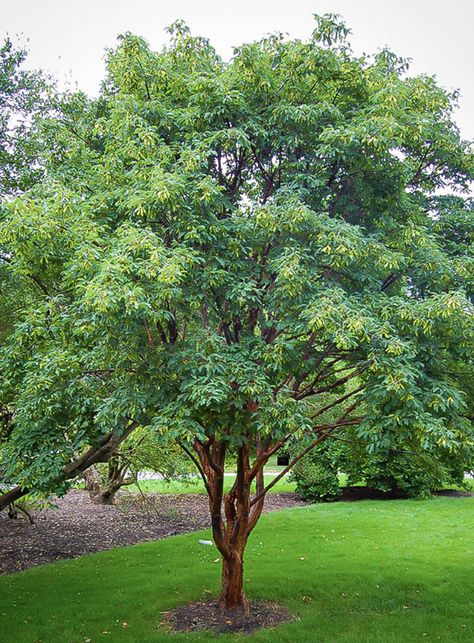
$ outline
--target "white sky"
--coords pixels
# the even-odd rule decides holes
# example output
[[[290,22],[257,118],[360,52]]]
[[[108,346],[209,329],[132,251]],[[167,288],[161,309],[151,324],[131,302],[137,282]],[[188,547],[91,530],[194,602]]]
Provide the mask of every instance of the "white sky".
[[[103,52],[106,47],[115,46],[117,34],[129,31],[144,36],[155,50],[165,41],[164,28],[178,18],[184,18],[194,34],[208,37],[222,56],[229,57],[233,46],[258,38],[267,33],[277,31],[287,32],[293,37],[308,37],[314,27],[312,14],[329,12],[342,14],[353,33],[352,42],[356,53],[366,52],[371,53],[386,45],[402,56],[413,58],[412,73],[436,74],[443,87],[461,90],[460,108],[455,115],[464,137],[474,140],[474,87],[472,67],[474,60],[474,0],[253,0],[173,0],[166,2],[158,0],[18,0],[0,0],[0,37],[21,35],[23,43],[28,38],[29,66],[47,69],[62,82],[68,78],[89,94],[96,94],[104,72]]]

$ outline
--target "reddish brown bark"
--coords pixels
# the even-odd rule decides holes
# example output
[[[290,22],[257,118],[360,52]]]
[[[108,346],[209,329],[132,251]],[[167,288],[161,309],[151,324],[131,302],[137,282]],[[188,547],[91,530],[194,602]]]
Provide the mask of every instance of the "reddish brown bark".
[[[223,558],[222,571],[222,588],[218,603],[221,611],[227,614],[240,613],[249,614],[249,604],[243,589],[243,571],[244,567],[243,560],[243,554],[236,553],[228,559]]]
[[[249,457],[251,445],[250,436],[245,436],[245,443],[238,449],[236,480],[228,493],[223,493],[226,446],[224,442],[211,438],[205,443],[196,440],[194,448],[199,457],[201,473],[205,479],[208,492],[213,536],[216,545],[222,557],[222,588],[218,603],[223,613],[231,615],[239,612],[248,615],[249,605],[243,587],[244,554],[249,536],[262,512],[264,501],[262,496],[252,508],[251,497],[252,482],[256,479],[258,493],[263,490],[263,468],[276,446],[268,444],[263,447],[259,442],[255,445],[256,455],[254,463],[251,467]]]
[[[244,554],[248,539],[262,513],[267,492],[284,475],[308,452],[338,429],[360,423],[361,417],[350,417],[360,400],[346,407],[335,423],[321,424],[313,427],[315,439],[302,450],[276,478],[265,487],[264,482],[264,468],[269,458],[285,445],[290,436],[273,439],[269,437],[265,439],[247,434],[242,435],[242,444],[238,450],[237,459],[237,471],[235,481],[229,492],[224,494],[224,475],[227,443],[225,439],[219,440],[212,436],[205,441],[196,440],[193,445],[197,459],[183,445],[184,449],[194,461],[204,481],[208,495],[212,529],[214,541],[222,557],[222,584],[219,605],[223,613],[231,615],[237,612],[249,615],[249,606],[243,586]],[[257,407],[253,404],[247,404],[247,409],[251,412],[257,412]],[[345,401],[352,395],[346,394],[340,398],[339,402]],[[255,494],[252,498],[252,487],[255,483]],[[252,465],[249,460],[252,452],[254,459]]]

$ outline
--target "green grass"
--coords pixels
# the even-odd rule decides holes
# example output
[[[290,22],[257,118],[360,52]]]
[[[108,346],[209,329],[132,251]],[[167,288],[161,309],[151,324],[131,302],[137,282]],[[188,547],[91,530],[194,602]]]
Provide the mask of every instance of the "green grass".
[[[136,493],[139,489],[144,493],[160,493],[183,494],[195,493],[202,494],[206,493],[204,485],[201,479],[196,477],[189,481],[173,481],[167,482],[163,480],[144,480],[140,481],[139,485],[130,485],[127,489]],[[290,492],[295,491],[296,486],[294,482],[289,482],[289,478],[285,477],[276,484],[270,491],[273,492]],[[234,476],[226,476],[224,480],[224,491],[229,490],[234,481]],[[265,484],[268,484],[275,476],[274,474],[265,474]]]
[[[163,493],[180,494],[197,493],[202,494],[206,493],[203,482],[200,478],[195,477],[192,481],[176,481],[168,482],[161,480],[142,480],[139,485],[130,485],[127,489],[133,492],[138,492],[140,488],[143,493]],[[290,476],[285,476],[285,478],[279,481],[269,492],[294,492],[296,489],[296,484],[290,481]],[[227,491],[232,485],[234,478],[230,476],[225,476],[224,489]],[[265,475],[265,484],[267,484],[275,477],[276,473],[269,473]],[[340,485],[343,486],[347,483],[347,476],[342,473],[339,475]],[[466,480],[472,491],[474,491],[474,480]],[[275,465],[274,471],[278,469]]]
[[[273,631],[261,631],[244,640],[259,642],[311,642],[396,643],[416,641],[474,641],[474,498],[435,498],[427,501],[408,501],[341,503],[309,506],[265,515],[250,540],[246,560],[246,586],[250,598],[266,598],[280,602],[295,614],[296,620]],[[35,568],[23,573],[0,577],[0,640],[10,643],[94,643],[99,641],[144,643],[162,641],[214,641],[210,635],[170,635],[159,628],[161,613],[178,605],[218,593],[220,571],[216,549],[199,545],[198,538],[209,538],[209,532],[200,532]],[[222,642],[243,638],[221,637]]]

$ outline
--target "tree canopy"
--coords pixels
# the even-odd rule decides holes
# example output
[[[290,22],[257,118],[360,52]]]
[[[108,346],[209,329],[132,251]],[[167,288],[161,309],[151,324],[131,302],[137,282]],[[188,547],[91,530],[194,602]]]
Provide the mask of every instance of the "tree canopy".
[[[140,37],[127,33],[108,55],[107,75],[98,101],[76,96],[51,127],[44,161],[46,176],[26,194],[8,202],[0,230],[5,282],[19,280],[35,291],[2,343],[0,401],[14,416],[3,465],[10,479],[25,487],[55,489],[72,457],[111,434],[138,425],[175,439],[197,464],[209,492],[214,537],[224,560],[224,607],[244,607],[241,565],[245,543],[264,506],[263,465],[279,448],[310,434],[309,447],[352,425],[375,451],[400,439],[418,446],[427,440],[452,448],[471,431],[464,388],[452,365],[471,364],[473,344],[472,253],[458,251],[457,224],[450,230],[451,204],[431,198],[440,189],[458,191],[456,207],[469,230],[471,211],[462,196],[473,176],[473,155],[451,118],[456,95],[442,90],[431,76],[409,76],[406,62],[386,49],[372,57],[354,55],[347,41],[348,29],[331,15],[319,18],[309,41],[291,40],[277,34],[237,48],[230,62],[221,59],[206,39],[193,37],[181,21],[170,27],[171,43],[156,54]],[[238,453],[238,474],[231,492],[223,496],[225,457],[229,450]]]

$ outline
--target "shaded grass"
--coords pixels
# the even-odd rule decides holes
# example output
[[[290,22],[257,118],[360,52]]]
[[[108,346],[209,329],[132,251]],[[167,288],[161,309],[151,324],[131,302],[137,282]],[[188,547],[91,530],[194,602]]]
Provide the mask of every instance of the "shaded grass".
[[[143,493],[165,493],[178,494],[195,493],[204,494],[206,493],[202,479],[195,477],[186,481],[172,481],[168,482],[164,480],[144,480],[140,481],[139,485],[130,485],[127,489],[136,493],[140,489]],[[296,483],[291,481],[291,476],[286,476],[270,490],[271,493],[276,492],[294,492],[296,489]],[[234,477],[230,476],[226,476],[224,480],[224,487],[225,491],[229,490],[233,483]],[[347,482],[347,476],[342,473],[339,476],[339,482],[342,488]],[[265,484],[267,484],[275,477],[276,473],[269,473],[265,475]],[[474,480],[466,478],[466,482],[471,491],[474,491]],[[452,488],[465,490],[457,485]]]
[[[203,482],[200,478],[195,477],[189,480],[179,481],[151,480],[141,480],[138,485],[130,485],[127,489],[135,492],[140,490],[144,493],[158,493],[187,494],[192,493],[205,494],[206,492]],[[278,482],[269,492],[293,492],[296,488],[296,484],[289,481],[289,477],[287,476]],[[228,491],[231,487],[234,481],[234,476],[226,476],[224,479],[224,490]],[[265,474],[265,484],[268,484],[275,476],[275,474]]]
[[[295,614],[296,620],[273,631],[261,631],[244,639],[251,641],[315,642],[322,641],[397,643],[423,640],[474,641],[472,617],[474,600],[474,498],[435,498],[427,501],[370,501],[309,506],[265,515],[252,536],[248,546],[245,578],[249,598],[264,598],[279,602]],[[0,639],[9,643],[81,643],[107,640],[115,642],[206,641],[215,639],[211,635],[183,634],[171,636],[159,628],[161,613],[181,604],[214,595],[218,592],[220,568],[215,548],[199,545],[198,538],[209,538],[209,531],[203,531],[35,568],[23,573],[0,577]],[[221,636],[219,641],[244,640],[237,637]]]

